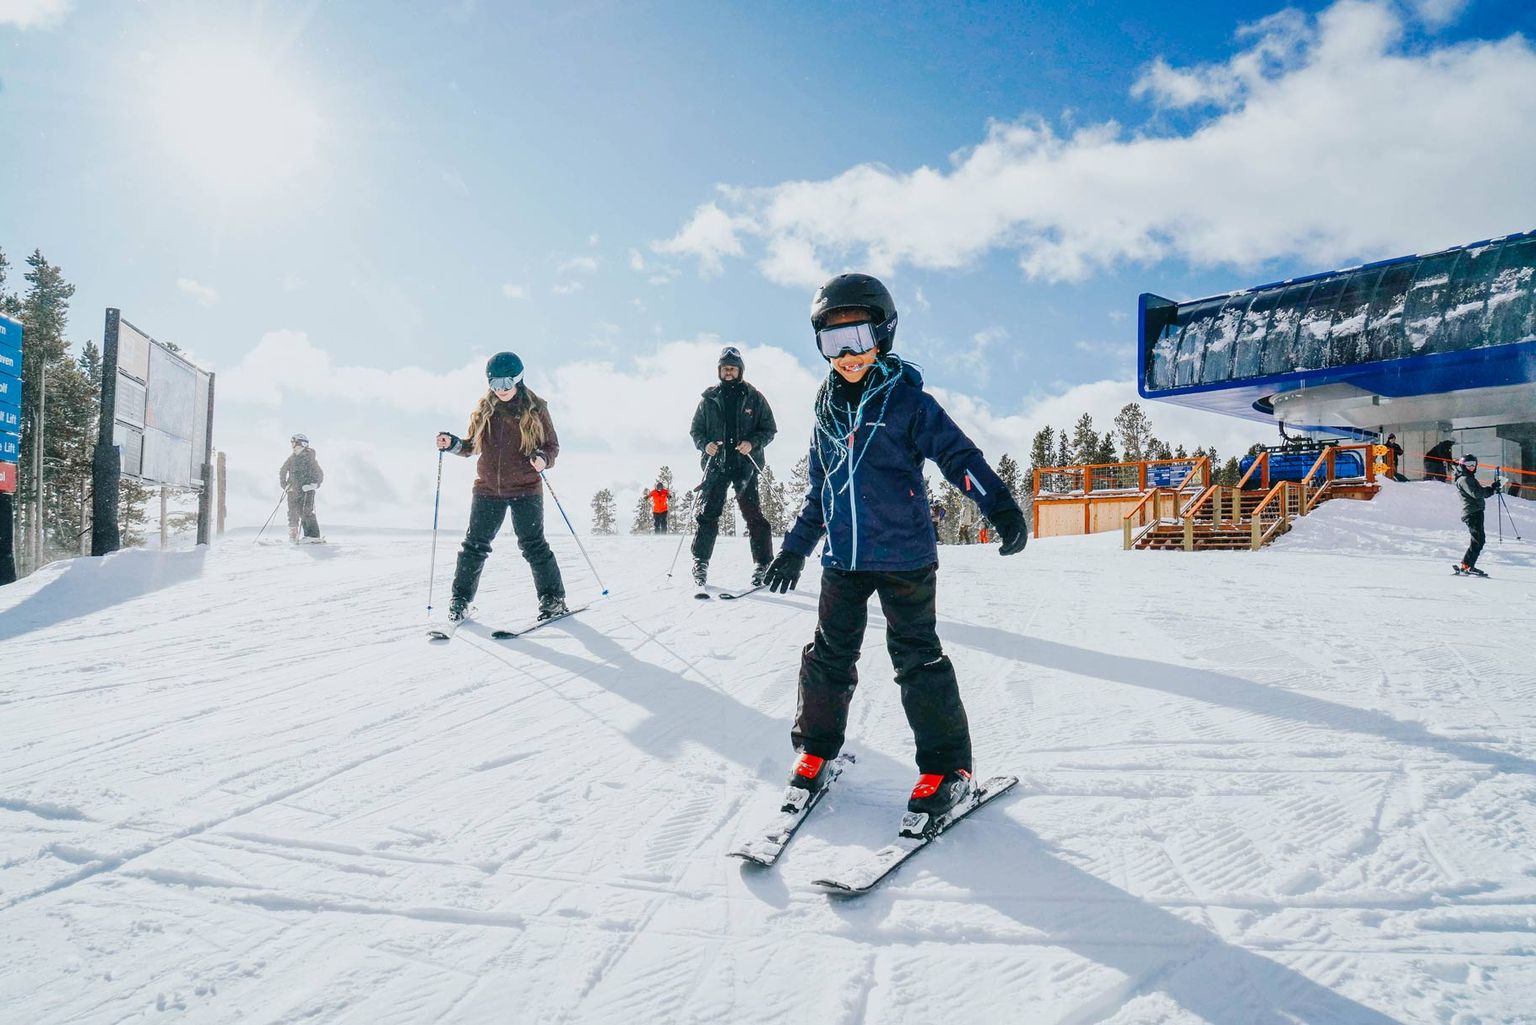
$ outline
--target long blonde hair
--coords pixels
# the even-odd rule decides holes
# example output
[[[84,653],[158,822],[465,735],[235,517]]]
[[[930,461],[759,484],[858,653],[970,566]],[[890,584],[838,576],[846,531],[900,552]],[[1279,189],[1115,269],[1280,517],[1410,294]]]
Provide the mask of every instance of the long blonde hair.
[[[518,421],[521,448],[523,455],[530,455],[542,447],[546,439],[545,419],[547,404],[522,382],[517,385],[518,393],[507,405],[522,398],[525,404]],[[488,390],[472,412],[466,434],[477,452],[483,451],[483,441],[488,432],[491,417],[499,400],[493,390]]]

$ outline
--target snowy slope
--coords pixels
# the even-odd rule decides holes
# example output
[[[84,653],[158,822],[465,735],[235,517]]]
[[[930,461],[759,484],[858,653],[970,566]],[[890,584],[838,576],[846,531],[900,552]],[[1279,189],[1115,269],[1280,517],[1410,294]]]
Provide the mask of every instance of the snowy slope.
[[[1121,553],[1117,535],[1042,541],[1008,561],[983,548],[943,550],[939,624],[968,700],[980,773],[1018,772],[1022,785],[919,856],[879,892],[850,902],[808,888],[820,870],[888,839],[916,770],[875,611],[849,734],[859,760],[772,872],[725,858],[730,843],[778,804],[799,652],[813,630],[815,578],[798,594],[703,603],[663,577],[675,539],[587,539],[614,596],[566,624],[502,645],[472,626],[445,648],[423,640],[427,535],[337,532],[330,547],[264,547],[234,536],[208,552],[131,553],[52,566],[0,595],[0,1022],[14,1023],[202,1022],[1043,1023],[1536,1022],[1536,554],[1529,543],[1489,544],[1486,582],[1449,576],[1464,541],[1448,487],[1406,484],[1369,503],[1332,502],[1261,554]],[[508,538],[491,558],[479,605],[490,627],[523,623],[532,605],[527,573]],[[574,598],[596,590],[569,537],[553,535]],[[715,564],[721,584],[747,575],[745,541],[725,540]],[[1536,535],[1536,506],[1519,503],[1521,533]],[[452,544],[438,557],[440,599]]]

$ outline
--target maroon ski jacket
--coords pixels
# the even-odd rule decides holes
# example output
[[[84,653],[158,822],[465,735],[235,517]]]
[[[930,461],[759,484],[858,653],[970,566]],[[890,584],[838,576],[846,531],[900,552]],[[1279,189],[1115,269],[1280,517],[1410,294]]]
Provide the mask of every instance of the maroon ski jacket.
[[[478,454],[477,477],[473,490],[473,495],[497,498],[523,497],[542,493],[542,481],[530,461],[532,453],[524,453],[518,423],[527,403],[522,390],[509,402],[496,401],[483,441],[484,445],[478,453],[472,439],[459,439],[452,451],[466,457]],[[545,441],[537,453],[543,456],[548,466],[553,466],[559,453],[559,441],[546,407],[540,414],[545,428]]]

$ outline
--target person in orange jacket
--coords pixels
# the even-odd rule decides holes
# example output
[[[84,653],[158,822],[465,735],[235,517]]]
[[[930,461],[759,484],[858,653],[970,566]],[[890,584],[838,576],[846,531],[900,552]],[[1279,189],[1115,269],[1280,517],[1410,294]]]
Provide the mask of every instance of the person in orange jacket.
[[[670,493],[661,480],[657,480],[655,487],[647,494],[652,505],[654,533],[663,534],[668,532],[668,518]]]

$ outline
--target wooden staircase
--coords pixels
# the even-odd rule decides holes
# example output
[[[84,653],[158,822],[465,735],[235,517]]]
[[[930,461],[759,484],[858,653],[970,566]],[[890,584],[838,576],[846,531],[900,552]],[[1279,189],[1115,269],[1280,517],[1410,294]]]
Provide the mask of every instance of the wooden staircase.
[[[1208,485],[1193,495],[1178,489],[1155,489],[1147,493],[1123,520],[1124,549],[1148,550],[1258,550],[1290,530],[1295,519],[1312,511],[1319,503],[1334,498],[1372,499],[1379,488],[1369,458],[1364,478],[1335,478],[1335,452],[1357,446],[1339,445],[1322,452],[1302,481],[1281,481],[1269,487],[1267,453],[1262,454],[1236,486]]]

